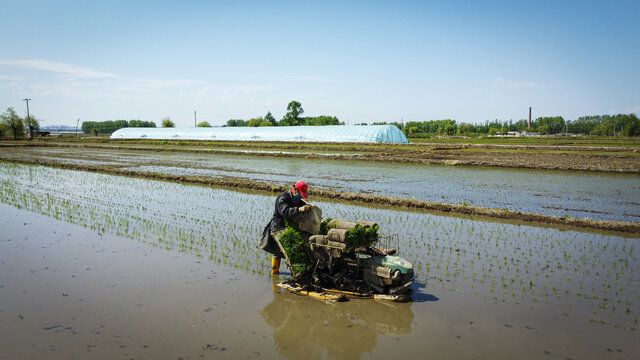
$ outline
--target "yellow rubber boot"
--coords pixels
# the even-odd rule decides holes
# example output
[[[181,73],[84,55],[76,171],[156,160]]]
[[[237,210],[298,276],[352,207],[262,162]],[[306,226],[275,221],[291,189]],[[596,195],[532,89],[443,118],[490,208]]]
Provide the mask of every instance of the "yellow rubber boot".
[[[279,275],[279,271],[281,259],[276,257],[273,257],[272,260],[272,274],[275,275]]]

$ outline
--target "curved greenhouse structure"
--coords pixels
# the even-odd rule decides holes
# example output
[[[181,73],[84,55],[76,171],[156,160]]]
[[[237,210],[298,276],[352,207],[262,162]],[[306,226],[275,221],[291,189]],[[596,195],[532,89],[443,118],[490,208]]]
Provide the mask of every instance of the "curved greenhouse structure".
[[[143,139],[194,140],[223,140],[270,141],[315,142],[357,142],[380,143],[409,143],[403,132],[394,125],[351,126],[335,125],[337,126],[298,126],[276,127],[212,127],[206,128],[202,127],[180,128],[123,128],[114,132],[110,137],[116,139]]]

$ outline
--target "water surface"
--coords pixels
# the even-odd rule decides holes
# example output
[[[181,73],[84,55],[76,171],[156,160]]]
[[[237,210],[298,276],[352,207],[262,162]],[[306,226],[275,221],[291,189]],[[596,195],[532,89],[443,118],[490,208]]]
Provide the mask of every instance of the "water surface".
[[[357,300],[341,303],[328,303],[279,291],[268,274],[270,257],[254,248],[260,233],[272,210],[274,197],[142,179],[5,163],[0,165],[0,313],[0,348],[18,358],[120,357],[219,358],[357,358],[422,357],[428,353],[438,354],[438,358],[528,358],[532,357],[614,359],[634,358],[640,350],[637,340],[639,272],[637,239],[598,234],[498,223],[320,202],[325,216],[378,221],[383,231],[399,233],[400,255],[415,263],[417,278],[413,303],[402,304]]]
[[[20,148],[18,153],[9,148],[1,155],[6,158],[32,158],[67,163],[122,167],[130,170],[180,175],[192,175],[218,177],[232,177],[289,186],[299,179],[305,179],[313,187],[417,199],[454,204],[464,204],[552,215],[607,220],[640,222],[640,179],[637,175],[514,169],[381,163],[364,161],[345,161],[240,155],[137,151],[72,148],[35,148]]]

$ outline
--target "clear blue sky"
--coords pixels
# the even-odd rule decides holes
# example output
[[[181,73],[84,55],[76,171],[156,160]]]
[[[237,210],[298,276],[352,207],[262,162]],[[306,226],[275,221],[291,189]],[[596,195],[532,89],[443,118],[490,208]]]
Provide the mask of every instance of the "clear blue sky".
[[[640,113],[640,24],[640,1],[399,1],[325,2],[110,1],[0,1],[0,111],[13,106],[20,114],[27,113],[22,98],[31,97],[30,110],[47,125],[75,125],[76,119],[87,120],[137,119],[157,121],[168,115],[180,126],[193,126],[193,113],[196,109],[198,120],[220,125],[232,118],[250,119],[271,112],[278,120],[284,115],[289,100],[300,100],[307,116],[333,115],[349,123],[388,121],[419,121],[449,118],[462,122],[478,123],[490,119],[523,119],[532,105],[534,117],[559,115],[571,120],[587,114]]]

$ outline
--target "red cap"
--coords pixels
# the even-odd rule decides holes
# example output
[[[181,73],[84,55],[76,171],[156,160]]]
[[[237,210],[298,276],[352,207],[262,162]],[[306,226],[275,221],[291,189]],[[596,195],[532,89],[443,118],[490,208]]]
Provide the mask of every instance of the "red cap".
[[[307,199],[307,187],[308,187],[306,182],[302,180],[296,182],[295,187],[299,191],[303,198]]]

